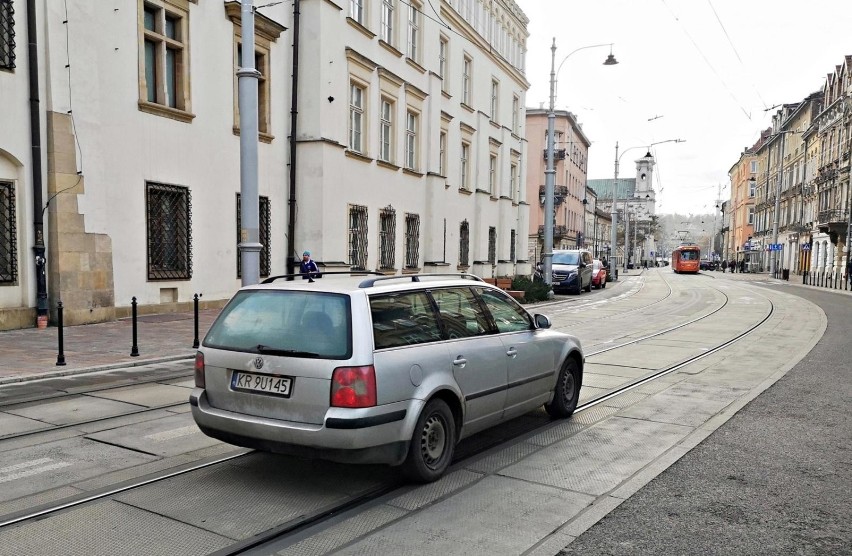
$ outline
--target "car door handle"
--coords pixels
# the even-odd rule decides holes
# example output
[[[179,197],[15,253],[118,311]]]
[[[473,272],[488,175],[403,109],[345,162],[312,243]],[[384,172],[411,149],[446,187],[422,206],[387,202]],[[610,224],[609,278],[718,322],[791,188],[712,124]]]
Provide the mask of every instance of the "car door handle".
[[[468,360],[460,356],[453,361],[454,366],[464,367]]]
[[[518,353],[516,348],[512,347],[507,350],[506,355],[511,357],[515,357],[517,354]]]

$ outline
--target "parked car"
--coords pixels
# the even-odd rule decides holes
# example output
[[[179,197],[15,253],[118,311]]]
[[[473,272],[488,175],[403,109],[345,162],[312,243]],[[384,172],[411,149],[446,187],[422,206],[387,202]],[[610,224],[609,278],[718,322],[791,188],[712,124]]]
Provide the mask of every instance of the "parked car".
[[[554,417],[569,417],[578,404],[584,361],[580,343],[575,337],[551,329],[550,319],[542,314],[531,315],[505,292],[472,275],[344,276],[324,273],[323,280],[267,281],[240,289],[223,309],[202,342],[195,359],[195,386],[189,399],[194,420],[205,434],[232,444],[270,451],[349,462],[402,465],[407,476],[416,481],[434,481],[442,475],[451,461],[457,440],[542,406]]]
[[[598,288],[605,288],[607,280],[607,269],[603,265],[602,261],[594,258],[592,268],[592,286]]]
[[[583,290],[590,292],[592,288],[592,266],[593,260],[591,252],[583,249],[573,250],[554,250],[552,262],[552,288],[555,293],[565,291],[578,294]]]

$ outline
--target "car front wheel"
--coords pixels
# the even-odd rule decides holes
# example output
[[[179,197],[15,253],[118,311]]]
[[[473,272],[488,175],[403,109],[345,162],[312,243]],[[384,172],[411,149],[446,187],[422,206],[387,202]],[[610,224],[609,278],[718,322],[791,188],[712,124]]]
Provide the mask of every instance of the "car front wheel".
[[[452,459],[456,442],[456,431],[454,418],[451,410],[443,400],[433,399],[427,403],[418,420],[411,440],[407,457],[403,465],[403,471],[410,480],[418,482],[433,482],[442,476]]]
[[[580,371],[577,363],[573,358],[569,358],[560,372],[554,392],[553,400],[549,403],[545,405],[545,409],[550,416],[554,418],[562,418],[569,417],[575,410],[578,404],[581,381]]]

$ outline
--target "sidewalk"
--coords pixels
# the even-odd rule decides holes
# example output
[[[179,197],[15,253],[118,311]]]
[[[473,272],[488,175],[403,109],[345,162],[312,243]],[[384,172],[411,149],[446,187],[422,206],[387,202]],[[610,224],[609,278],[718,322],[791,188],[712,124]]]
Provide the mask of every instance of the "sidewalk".
[[[8,383],[101,370],[128,367],[192,357],[196,350],[192,347],[194,338],[194,316],[192,311],[184,313],[174,313],[139,316],[137,320],[137,345],[139,356],[130,357],[132,345],[132,320],[127,319],[95,324],[64,327],[64,346],[65,366],[57,366],[58,346],[58,328],[53,325],[44,330],[35,328],[0,332],[0,385]],[[199,342],[203,337],[221,309],[199,310]]]

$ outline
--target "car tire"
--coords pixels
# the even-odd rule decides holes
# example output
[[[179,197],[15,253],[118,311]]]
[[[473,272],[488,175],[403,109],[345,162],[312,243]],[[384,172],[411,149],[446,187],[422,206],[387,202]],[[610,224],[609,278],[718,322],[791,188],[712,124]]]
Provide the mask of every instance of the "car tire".
[[[553,418],[566,418],[573,414],[578,404],[581,384],[581,379],[580,370],[575,359],[569,357],[560,372],[554,391],[553,400],[544,406],[547,413]]]
[[[456,442],[456,429],[453,414],[446,402],[440,399],[432,399],[426,405],[418,418],[410,444],[407,457],[403,464],[403,472],[408,479],[415,482],[432,482],[441,477],[452,460]]]

